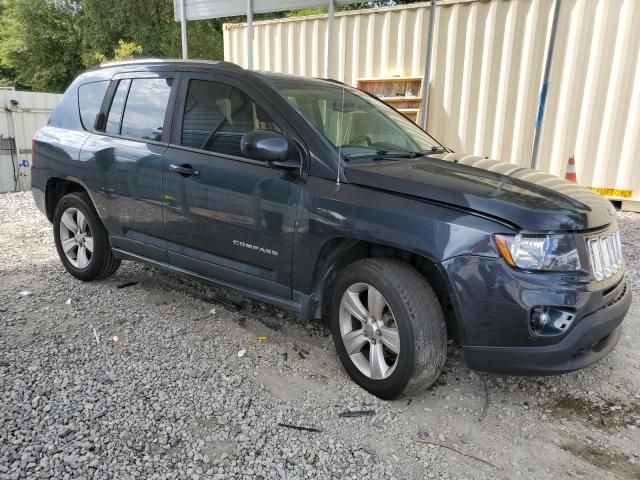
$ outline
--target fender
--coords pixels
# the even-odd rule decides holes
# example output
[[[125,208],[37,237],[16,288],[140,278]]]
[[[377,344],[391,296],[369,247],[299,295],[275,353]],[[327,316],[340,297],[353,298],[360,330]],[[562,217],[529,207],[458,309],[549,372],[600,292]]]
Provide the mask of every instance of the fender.
[[[95,199],[93,193],[84,179],[91,178],[88,165],[78,161],[82,148],[91,135],[91,132],[64,129],[48,125],[38,131],[35,138],[37,155],[37,160],[32,169],[32,189],[41,195],[47,217],[51,220],[53,213],[50,209],[49,202],[51,193],[50,189],[52,180],[78,185],[87,192],[95,207]]]
[[[317,280],[324,273],[316,273],[331,262],[326,260],[336,254],[326,251],[338,247],[347,248],[361,242],[380,245],[423,257],[434,265],[452,257],[469,254],[493,257],[499,256],[492,239],[494,232],[512,233],[512,229],[494,220],[477,216],[444,206],[351,184],[336,186],[335,182],[310,176],[303,193],[299,210],[294,250],[294,267],[292,275],[292,284],[297,291],[311,293]],[[317,272],[311,276],[309,272]]]

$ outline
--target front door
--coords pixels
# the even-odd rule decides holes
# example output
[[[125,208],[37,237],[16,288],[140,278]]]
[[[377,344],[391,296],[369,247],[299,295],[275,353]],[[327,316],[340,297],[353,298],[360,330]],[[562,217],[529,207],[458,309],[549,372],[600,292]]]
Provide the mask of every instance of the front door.
[[[169,261],[175,266],[196,272],[234,286],[286,298],[291,297],[291,264],[296,217],[302,186],[300,173],[275,168],[264,162],[251,159],[242,154],[240,144],[243,134],[255,129],[272,130],[287,134],[284,125],[258,101],[259,95],[226,77],[201,74],[184,74],[176,105],[172,140],[163,160],[164,219]]]

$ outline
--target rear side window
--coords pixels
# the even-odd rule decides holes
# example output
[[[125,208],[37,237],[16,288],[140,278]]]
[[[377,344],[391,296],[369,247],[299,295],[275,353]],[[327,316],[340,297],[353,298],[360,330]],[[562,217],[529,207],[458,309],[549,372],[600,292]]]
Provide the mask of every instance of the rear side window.
[[[131,80],[127,79],[125,80],[120,80],[117,87],[116,92],[113,98],[109,112],[105,129],[105,133],[120,134],[120,127],[125,103],[131,82]]]
[[[78,94],[78,99],[81,122],[84,129],[88,131],[94,131],[94,124],[96,116],[99,113],[102,103],[110,82],[107,80],[83,84],[79,87]]]
[[[121,135],[146,140],[157,141],[161,140],[166,111],[173,81],[171,78],[155,78],[153,79],[133,79],[129,89],[120,130]]]
[[[193,148],[236,156],[243,156],[240,149],[240,142],[244,134],[255,129],[271,130],[281,132],[278,126],[265,111],[246,94],[232,85],[212,81],[200,80],[190,80],[185,106],[181,140],[181,145]]]
[[[49,120],[48,125],[54,127],[75,130],[82,130],[83,128],[80,120],[78,96],[78,89],[74,86],[67,89],[60,102],[56,107]]]

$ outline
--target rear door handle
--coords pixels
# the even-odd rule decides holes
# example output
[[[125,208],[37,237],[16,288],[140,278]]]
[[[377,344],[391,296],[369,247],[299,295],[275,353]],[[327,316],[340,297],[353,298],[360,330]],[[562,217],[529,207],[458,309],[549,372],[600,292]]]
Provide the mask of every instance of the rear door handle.
[[[200,175],[200,172],[187,164],[182,165],[170,164],[169,169],[171,172],[180,174],[184,176],[192,176],[192,175],[196,176]]]

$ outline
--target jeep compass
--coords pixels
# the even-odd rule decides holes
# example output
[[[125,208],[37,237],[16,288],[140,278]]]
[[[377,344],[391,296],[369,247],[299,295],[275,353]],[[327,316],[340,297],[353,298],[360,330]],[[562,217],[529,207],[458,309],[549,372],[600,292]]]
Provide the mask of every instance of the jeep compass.
[[[352,380],[373,394],[388,399],[433,385],[445,363],[448,338],[458,341],[469,368],[506,374],[555,374],[585,367],[607,356],[619,340],[622,321],[631,303],[615,212],[609,200],[574,183],[524,167],[451,151],[394,109],[366,93],[337,82],[254,72],[223,62],[140,60],[100,66],[81,74],[68,89],[48,122],[33,140],[32,188],[36,204],[52,223],[59,259],[70,274],[85,282],[112,276],[123,259],[137,261],[227,288],[295,313],[303,319],[328,317],[338,357]]]

